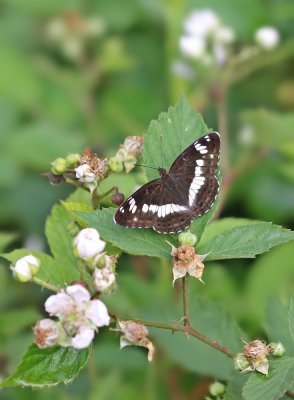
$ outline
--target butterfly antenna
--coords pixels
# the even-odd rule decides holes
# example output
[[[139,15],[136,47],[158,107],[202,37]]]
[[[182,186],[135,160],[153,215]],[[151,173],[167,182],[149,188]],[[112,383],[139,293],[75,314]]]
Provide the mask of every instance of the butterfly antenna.
[[[161,152],[161,167],[163,170],[163,139],[162,134],[161,132],[160,137]]]
[[[134,166],[139,166],[147,168],[149,168],[157,170],[157,168],[153,167],[140,164],[134,164]]]

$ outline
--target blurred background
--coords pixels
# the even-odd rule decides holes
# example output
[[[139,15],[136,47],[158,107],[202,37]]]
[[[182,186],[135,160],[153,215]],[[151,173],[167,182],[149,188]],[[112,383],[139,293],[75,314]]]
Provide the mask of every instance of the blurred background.
[[[223,140],[223,183],[220,216],[231,216],[265,220],[293,229],[294,221],[294,89],[293,66],[294,42],[292,38],[294,9],[291,0],[228,0],[224,1],[172,0],[63,0],[2,0],[0,7],[0,193],[0,247],[2,252],[21,247],[48,251],[44,234],[45,221],[53,205],[61,199],[65,199],[72,189],[63,185],[53,186],[40,173],[50,170],[50,163],[57,157],[89,147],[102,156],[112,156],[127,135],[143,135],[151,121],[185,95],[193,108],[202,113],[207,126],[221,133]],[[0,392],[0,399],[51,399],[53,395],[59,399],[203,399],[209,383],[216,377],[201,370],[201,360],[195,360],[195,366],[188,366],[159,346],[157,363],[148,366],[144,350],[130,347],[119,352],[117,335],[106,332],[99,335],[90,364],[73,384],[40,391],[9,389]],[[272,295],[285,303],[294,289],[294,246],[286,243],[250,262],[236,260],[224,263],[209,263],[204,275],[205,286],[195,283],[191,291],[207,301],[215,301],[226,311],[235,317],[248,334],[263,337],[261,321],[264,317],[267,298]],[[37,287],[14,282],[7,265],[2,259],[0,273],[0,374],[4,375],[13,369],[32,340],[31,327],[43,313],[43,303],[48,294]],[[150,310],[158,304],[169,304],[173,295],[168,267],[150,259],[122,257],[119,266],[119,292],[109,301],[124,314],[140,316],[143,310]]]

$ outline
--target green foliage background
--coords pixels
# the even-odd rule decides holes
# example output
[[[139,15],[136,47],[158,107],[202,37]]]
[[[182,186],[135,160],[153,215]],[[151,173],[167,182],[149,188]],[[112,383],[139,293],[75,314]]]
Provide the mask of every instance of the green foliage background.
[[[259,162],[250,166],[232,186],[222,216],[265,220],[294,229],[294,208],[293,81],[291,77],[292,64],[287,47],[292,33],[290,20],[294,7],[288,0],[260,1],[201,1],[99,0],[95,1],[17,0],[3,0],[0,13],[0,220],[2,231],[0,238],[1,253],[21,246],[39,250],[49,249],[44,237],[45,221],[54,203],[66,198],[72,189],[64,186],[52,186],[39,174],[48,170],[53,159],[89,146],[101,155],[112,156],[126,135],[142,135],[148,128],[149,122],[178,100],[183,92],[193,108],[202,113],[207,126],[218,130],[216,108],[201,77],[194,82],[189,82],[171,73],[171,64],[179,57],[178,42],[184,18],[193,8],[212,7],[226,24],[234,28],[240,43],[250,43],[257,28],[264,25],[275,25],[281,34],[283,47],[276,50],[268,65],[236,83],[229,93],[230,153],[233,161],[254,158],[256,146],[268,150],[267,155]],[[0,392],[0,399],[73,399],[151,399],[201,398],[201,387],[207,383],[206,376],[214,375],[220,379],[227,377],[224,364],[200,344],[183,349],[188,356],[184,365],[179,359],[180,342],[172,352],[172,334],[151,330],[162,354],[156,364],[148,365],[143,350],[135,348],[119,350],[117,334],[101,333],[96,340],[90,364],[71,385],[33,392],[29,389],[5,389]],[[202,302],[214,302],[237,319],[242,327],[250,336],[278,340],[284,335],[277,320],[286,320],[286,304],[293,290],[294,276],[293,262],[294,256],[293,242],[278,247],[252,261],[232,260],[209,263],[204,276],[205,286],[193,282],[190,299],[201,297],[195,306],[195,315]],[[170,265],[162,261],[140,257],[122,257],[118,273],[119,292],[108,301],[121,313],[138,316],[169,318],[171,306],[177,308],[179,300],[171,287]],[[43,304],[48,293],[33,285],[14,283],[6,264],[2,259],[0,271],[0,376],[11,372],[32,340],[31,325],[44,314]],[[107,30],[100,38],[91,42],[89,52],[99,67],[100,75],[93,81],[87,65],[72,63],[61,53],[49,46],[44,33],[45,24],[72,8],[84,16],[97,16],[104,21]],[[256,135],[255,147],[241,144],[239,132],[244,124],[253,127]],[[212,337],[225,317],[219,313],[220,322],[200,321],[206,334]],[[138,176],[117,177],[125,190],[131,192],[138,183]],[[69,250],[67,269],[69,275],[72,260]],[[235,335],[231,342],[237,352],[238,344]],[[59,218],[57,209],[53,209],[52,218]],[[57,240],[49,244],[52,249],[60,244]],[[282,341],[288,344],[289,337],[283,337]],[[50,222],[45,229],[50,233]]]

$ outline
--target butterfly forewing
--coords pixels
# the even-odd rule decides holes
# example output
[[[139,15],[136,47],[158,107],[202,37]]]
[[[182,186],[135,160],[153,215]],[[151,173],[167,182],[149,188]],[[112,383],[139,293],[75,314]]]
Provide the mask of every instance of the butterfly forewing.
[[[144,228],[151,227],[157,231],[163,233],[171,233],[181,231],[190,225],[194,217],[202,215],[210,209],[215,200],[219,187],[218,181],[215,176],[218,164],[220,147],[220,141],[218,133],[212,132],[202,137],[185,149],[177,158],[172,165],[168,173],[164,172],[161,177],[148,183],[139,189],[122,204],[118,209],[114,217],[115,222],[126,227],[140,227]]]

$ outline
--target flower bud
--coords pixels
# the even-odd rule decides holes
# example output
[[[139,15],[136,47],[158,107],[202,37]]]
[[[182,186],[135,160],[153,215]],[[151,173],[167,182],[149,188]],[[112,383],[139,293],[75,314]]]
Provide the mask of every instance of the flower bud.
[[[67,167],[75,167],[80,161],[80,155],[76,153],[71,153],[67,155],[65,159],[67,164]]]
[[[234,361],[234,369],[237,371],[242,372],[246,370],[250,366],[249,362],[243,353],[239,353],[235,356]]]
[[[122,204],[124,200],[124,195],[121,193],[117,191],[118,192],[114,193],[111,197],[111,200],[114,204],[118,206]]]
[[[104,250],[106,244],[104,241],[100,240],[100,236],[97,230],[93,228],[86,228],[82,229],[76,237],[74,241],[75,250],[78,256],[83,259],[87,260],[92,257],[100,253]]]
[[[123,171],[123,164],[122,160],[117,159],[116,157],[113,157],[108,160],[108,165],[111,171],[115,173],[118,173]]]
[[[209,390],[210,394],[216,397],[217,396],[221,396],[225,391],[225,385],[220,382],[217,381],[210,385]]]
[[[183,232],[178,235],[178,242],[182,245],[194,246],[196,244],[197,240],[197,236],[193,234],[189,231],[185,232]]]
[[[61,328],[58,323],[48,318],[49,319],[44,319],[37,322],[33,329],[33,330],[35,337],[35,342],[39,348],[45,348],[54,346],[58,344]]]
[[[128,153],[136,157],[138,156],[141,151],[143,142],[143,137],[141,136],[130,136],[125,139],[123,146],[127,152]]]
[[[65,159],[60,157],[56,159],[51,163],[51,170],[53,174],[57,175],[61,175],[66,171],[67,167],[67,163]]]
[[[255,34],[255,40],[260,47],[266,50],[271,50],[277,46],[280,40],[280,38],[279,33],[277,29],[273,27],[263,27],[259,29],[258,29]]]
[[[11,266],[14,276],[17,280],[24,283],[30,281],[34,275],[36,275],[39,269],[40,265],[40,260],[32,255],[27,255],[18,260],[17,261],[14,266]]]
[[[103,252],[102,254],[99,254],[95,257],[94,264],[96,268],[104,268],[106,265],[106,256]]]
[[[112,292],[115,288],[115,275],[109,268],[105,267],[106,268],[95,268],[93,275],[93,285],[95,289],[99,292],[103,293],[107,292],[108,293]]]
[[[283,355],[285,352],[285,348],[281,342],[276,342],[278,343],[273,342],[268,345],[268,347],[269,351],[275,356],[279,357]]]

